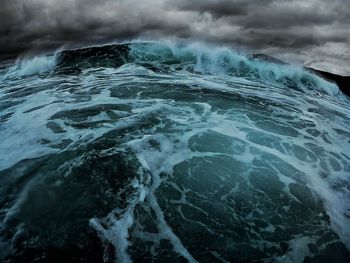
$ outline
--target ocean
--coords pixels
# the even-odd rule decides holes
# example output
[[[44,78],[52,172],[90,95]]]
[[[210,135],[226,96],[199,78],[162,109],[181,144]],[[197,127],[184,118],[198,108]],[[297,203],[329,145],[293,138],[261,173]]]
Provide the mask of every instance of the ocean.
[[[198,43],[154,42],[133,42],[58,51],[54,54],[18,60],[15,64],[0,66],[0,262],[350,262],[350,98],[340,92],[337,86],[298,66],[257,60],[226,47]]]

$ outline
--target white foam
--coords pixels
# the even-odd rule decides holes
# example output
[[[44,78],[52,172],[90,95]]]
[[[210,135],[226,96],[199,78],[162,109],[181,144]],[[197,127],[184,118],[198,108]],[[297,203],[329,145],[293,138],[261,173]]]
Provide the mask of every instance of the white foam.
[[[134,221],[133,215],[134,205],[131,205],[126,212],[122,214],[120,218],[116,218],[115,213],[117,212],[113,211],[105,218],[99,220],[95,218],[90,220],[90,224],[98,233],[103,240],[106,240],[115,246],[116,250],[115,254],[116,256],[117,262],[123,262],[127,263],[132,262],[130,257],[127,251],[129,244],[128,237],[129,239],[129,229],[132,225]],[[106,229],[101,225],[100,221],[104,223],[109,222],[113,222],[108,224],[108,229]]]
[[[273,262],[294,263],[300,263],[304,262],[304,258],[307,256],[311,256],[311,254],[309,250],[307,245],[313,241],[313,240],[308,237],[296,237],[296,238],[288,242],[289,244],[289,249],[287,253],[285,255],[275,258]]]
[[[90,224],[98,233],[101,239],[111,243],[115,248],[115,256],[118,262],[125,262],[127,263],[132,262],[127,250],[130,244],[129,239],[129,232],[134,223],[134,212],[136,205],[144,202],[148,191],[147,187],[138,179],[134,178],[131,182],[131,186],[134,188],[136,192],[128,196],[128,201],[129,205],[125,210],[117,208],[112,211],[104,218],[100,219],[94,218],[90,220]],[[144,178],[143,179],[144,175],[141,171],[141,180],[147,182],[149,181]]]
[[[174,166],[188,158],[189,152],[187,146],[187,139],[190,137],[184,136],[184,140],[180,141],[178,146],[174,149],[174,142],[165,136],[160,135],[158,136],[145,136],[141,139],[132,141],[128,143],[137,154],[138,159],[145,169],[148,169],[152,175],[152,185],[149,186],[148,198],[148,202],[156,216],[158,229],[160,230],[159,236],[169,240],[173,246],[175,251],[187,259],[188,262],[195,263],[197,261],[184,246],[178,236],[173,231],[166,221],[163,213],[158,203],[155,193],[156,189],[161,185],[162,181],[160,174],[164,172],[167,173],[171,173]],[[153,139],[160,142],[160,149],[156,151],[152,150],[147,146],[150,139]]]
[[[54,53],[56,54],[50,55],[36,56],[32,58],[25,58],[17,60],[15,65],[9,69],[9,70],[5,76],[6,77],[16,77],[27,76],[37,74],[41,74],[49,71],[55,67],[57,63],[57,60],[58,52]]]
[[[43,73],[48,71],[52,69],[56,64],[56,55],[52,55],[54,56],[43,56],[35,57],[31,59],[25,59],[20,61],[18,75],[23,76],[24,76]]]

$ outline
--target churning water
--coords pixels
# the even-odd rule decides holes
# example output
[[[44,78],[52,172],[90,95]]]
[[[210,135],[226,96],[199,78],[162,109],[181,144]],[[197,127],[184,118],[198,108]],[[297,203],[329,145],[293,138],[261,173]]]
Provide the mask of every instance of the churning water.
[[[350,99],[338,91],[337,86],[297,67],[260,61],[237,54],[230,49],[193,44],[139,42],[58,52],[53,55],[19,61],[13,66],[0,68],[0,261],[19,262],[277,262],[349,262],[350,234]]]

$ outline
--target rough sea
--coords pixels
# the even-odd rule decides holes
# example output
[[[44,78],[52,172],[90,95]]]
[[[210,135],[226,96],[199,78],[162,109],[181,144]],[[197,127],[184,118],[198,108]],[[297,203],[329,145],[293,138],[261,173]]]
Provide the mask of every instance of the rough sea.
[[[337,86],[297,66],[276,64],[237,53],[229,48],[193,43],[164,42],[136,42],[58,51],[54,54],[19,60],[14,64],[0,66],[0,262],[298,262],[350,262],[350,98],[340,92]]]

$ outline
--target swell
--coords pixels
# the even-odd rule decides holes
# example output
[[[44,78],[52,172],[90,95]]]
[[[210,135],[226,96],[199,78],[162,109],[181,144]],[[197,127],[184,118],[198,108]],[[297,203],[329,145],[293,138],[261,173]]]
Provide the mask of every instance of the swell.
[[[339,93],[339,89],[336,85],[301,67],[285,64],[281,64],[266,60],[258,60],[253,56],[248,56],[237,53],[231,49],[226,47],[215,47],[197,43],[189,44],[182,44],[170,42],[136,42],[138,43],[117,44],[101,46],[95,46],[72,50],[57,51],[54,55],[48,56],[36,57],[29,60],[23,60],[17,61],[16,65],[9,69],[5,76],[12,78],[20,77],[37,74],[78,74],[87,69],[96,68],[116,68],[129,63],[133,63],[144,67],[153,71],[166,73],[185,72],[192,74],[228,75],[229,77],[244,78],[265,83],[278,84],[286,88],[291,88],[301,92],[308,92],[312,90],[326,94],[335,95]]]

